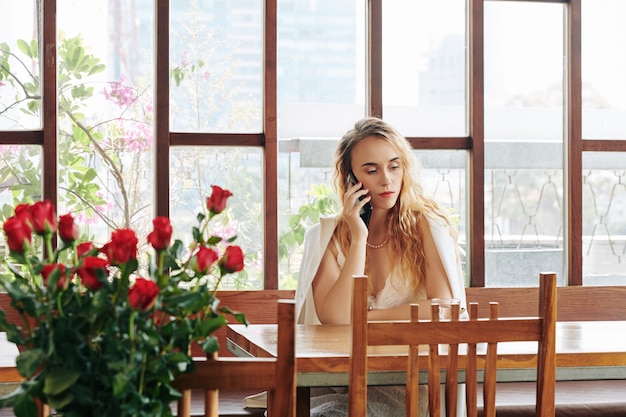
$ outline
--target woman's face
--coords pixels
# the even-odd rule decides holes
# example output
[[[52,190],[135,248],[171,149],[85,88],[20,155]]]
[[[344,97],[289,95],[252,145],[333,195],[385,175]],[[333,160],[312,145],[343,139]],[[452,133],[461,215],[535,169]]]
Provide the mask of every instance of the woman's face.
[[[356,178],[363,183],[363,187],[368,190],[371,197],[371,203],[374,208],[389,209],[393,207],[398,199],[403,177],[403,168],[399,153],[394,148],[391,144],[384,139],[372,136],[362,140],[354,146],[351,156],[351,167]]]

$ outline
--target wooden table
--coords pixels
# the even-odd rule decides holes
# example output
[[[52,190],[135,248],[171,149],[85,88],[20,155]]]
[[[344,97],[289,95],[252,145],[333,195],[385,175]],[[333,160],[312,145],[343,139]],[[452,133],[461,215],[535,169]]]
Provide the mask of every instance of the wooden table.
[[[626,379],[626,321],[585,321],[581,322],[557,322],[556,356],[557,368],[556,378],[560,381],[573,380]],[[298,325],[296,332],[297,377],[299,413],[308,406],[309,387],[348,386],[350,329],[348,325]],[[268,357],[276,355],[277,325],[229,325],[227,331],[227,342],[229,351],[238,356]],[[537,342],[510,342],[499,344],[498,349],[500,366],[505,369],[498,370],[498,381],[518,382],[535,380]],[[401,347],[370,347],[368,383],[375,385],[405,385],[407,348]],[[420,376],[421,383],[427,383],[427,376],[424,371]],[[462,356],[459,367],[463,366]],[[461,346],[460,354],[464,353]]]

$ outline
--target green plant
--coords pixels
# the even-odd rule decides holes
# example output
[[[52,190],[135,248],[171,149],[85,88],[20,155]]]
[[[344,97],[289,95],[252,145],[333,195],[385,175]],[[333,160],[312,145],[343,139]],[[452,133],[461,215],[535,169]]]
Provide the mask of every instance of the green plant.
[[[123,77],[98,89],[95,77],[106,70],[98,57],[90,53],[79,36],[68,38],[60,36],[58,50],[58,114],[59,118],[58,151],[59,177],[62,191],[59,195],[66,208],[88,224],[97,218],[110,230],[127,227],[135,223],[145,208],[139,197],[150,189],[140,183],[137,178],[150,163],[150,154],[144,151],[152,144],[151,122],[152,116],[152,100],[146,88],[130,86]],[[41,111],[40,75],[23,69],[39,64],[39,47],[36,41],[17,40],[16,44],[20,55],[12,50],[7,43],[0,44],[0,78],[5,90],[15,93],[15,101],[4,108],[0,108],[0,117],[15,107],[27,115],[38,119]],[[13,193],[13,204],[36,201],[41,191],[41,169],[37,161],[40,156],[38,147],[17,147],[11,152],[2,152],[6,164],[0,165],[0,183],[9,184]],[[103,108],[117,109],[117,114],[105,120],[94,119],[90,109],[101,96],[105,101],[96,103]],[[2,208],[5,219],[12,206],[8,205]],[[105,210],[109,204],[117,210]]]
[[[215,248],[223,239],[210,232],[210,221],[225,208],[230,192],[213,185],[213,192],[207,200],[206,210],[197,215],[198,226],[192,228],[193,241],[187,249],[179,239],[171,243],[172,229],[168,218],[158,217],[153,220],[153,229],[147,239],[154,251],[148,266],[149,278],[141,277],[137,257],[138,240],[132,228],[113,231],[110,241],[98,248],[90,242],[79,243],[77,226],[69,213],[58,218],[50,201],[19,205],[3,226],[11,257],[4,260],[16,279],[2,279],[2,285],[11,298],[11,306],[21,314],[22,323],[9,323],[4,312],[0,310],[0,330],[7,332],[8,339],[23,349],[16,361],[17,369],[26,379],[14,392],[0,399],[0,407],[13,407],[16,417],[36,416],[36,398],[66,417],[91,416],[171,416],[169,404],[182,396],[170,385],[176,374],[193,371],[191,348],[196,342],[207,355],[216,352],[219,346],[213,332],[227,323],[227,315],[233,315],[238,322],[246,323],[244,315],[220,306],[215,292],[222,277],[243,270],[243,253],[238,246],[231,245],[236,236],[226,240],[228,245],[220,255]],[[43,254],[34,250],[34,240],[42,240]],[[60,241],[58,250],[52,247],[58,236]]]
[[[279,238],[279,262],[290,261],[292,257],[296,259],[295,264],[299,265],[299,259],[306,231],[310,226],[318,222],[321,215],[330,215],[336,213],[339,207],[332,188],[326,184],[322,183],[318,185],[313,185],[307,193],[312,197],[311,201],[299,207],[298,212],[290,216],[288,228],[280,233]],[[292,268],[288,268],[289,272],[281,275],[281,288],[295,288],[296,277],[297,271],[291,271]]]

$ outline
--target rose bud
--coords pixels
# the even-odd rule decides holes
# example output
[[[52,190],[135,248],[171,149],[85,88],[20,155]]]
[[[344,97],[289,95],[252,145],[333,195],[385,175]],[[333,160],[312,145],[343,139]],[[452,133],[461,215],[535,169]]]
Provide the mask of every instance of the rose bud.
[[[244,258],[242,250],[239,246],[228,246],[225,251],[224,255],[220,261],[220,265],[221,269],[229,273],[232,273],[240,271],[244,268]]]
[[[108,276],[108,268],[109,263],[107,260],[91,256],[87,256],[82,261],[82,265],[77,269],[77,273],[81,279],[83,285],[93,291],[100,289],[104,284],[98,277],[98,275],[104,277]]]
[[[50,200],[36,202],[31,206],[30,210],[32,217],[34,231],[38,234],[42,235],[55,232],[57,227],[55,210]]]
[[[112,232],[110,241],[103,246],[100,251],[106,255],[110,263],[114,265],[120,266],[137,257],[137,248],[138,240],[135,233],[132,229],[119,229]]]
[[[79,231],[78,227],[75,223],[72,215],[70,213],[59,216],[58,229],[59,236],[65,243],[70,243],[78,239]]]
[[[20,204],[15,207],[14,213],[14,217],[21,219],[27,224],[29,228],[33,229],[34,222],[32,217],[31,208],[31,204]]]
[[[212,185],[212,192],[211,196],[207,198],[207,209],[214,214],[219,214],[225,209],[226,205],[227,199],[233,195],[230,191],[215,185]]]
[[[159,289],[156,283],[150,280],[143,278],[137,278],[133,286],[129,292],[129,303],[131,307],[138,310],[145,311],[152,307],[156,300],[159,293]]]
[[[5,233],[8,246],[11,252],[23,253],[26,245],[29,245],[32,241],[32,230],[23,216],[21,217],[11,216],[3,223],[3,229]]]
[[[155,250],[161,250],[165,249],[169,247],[172,234],[172,229],[169,217],[160,216],[153,219],[154,230],[149,234],[147,238],[148,242],[152,245]]]
[[[65,274],[66,270],[64,264],[47,264],[43,266],[41,272],[44,282],[48,283],[48,280],[54,271],[58,270],[60,272],[60,276],[57,282],[57,289],[61,290],[65,287],[66,279]]]
[[[218,258],[218,254],[215,250],[205,246],[201,246],[195,256],[195,263],[193,266],[194,271],[200,274],[206,274],[211,266],[216,262]]]
[[[84,242],[77,245],[76,251],[78,258],[81,258],[89,253],[95,249],[95,247],[92,242]]]

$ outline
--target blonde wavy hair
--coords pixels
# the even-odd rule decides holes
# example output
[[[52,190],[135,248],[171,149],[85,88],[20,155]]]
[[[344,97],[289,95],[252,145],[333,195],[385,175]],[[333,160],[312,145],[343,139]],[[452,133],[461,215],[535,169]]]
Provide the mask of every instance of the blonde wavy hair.
[[[399,263],[392,261],[393,268],[399,268],[399,276],[409,279],[411,288],[416,293],[424,280],[426,267],[426,261],[422,233],[418,226],[421,216],[440,220],[448,225],[451,234],[456,240],[457,232],[446,214],[433,199],[424,195],[423,188],[419,180],[420,165],[414,155],[410,143],[393,127],[379,118],[370,117],[359,120],[341,139],[334,154],[335,171],[332,177],[341,205],[346,191],[346,179],[351,169],[351,156],[353,148],[362,140],[368,137],[378,137],[387,141],[398,153],[403,170],[403,178],[398,200],[393,208],[387,214],[388,233],[390,237],[391,253],[396,254],[402,253]],[[339,216],[335,236],[343,253],[347,253],[350,242],[349,230],[344,219]],[[366,275],[369,268],[366,260],[365,270]]]

